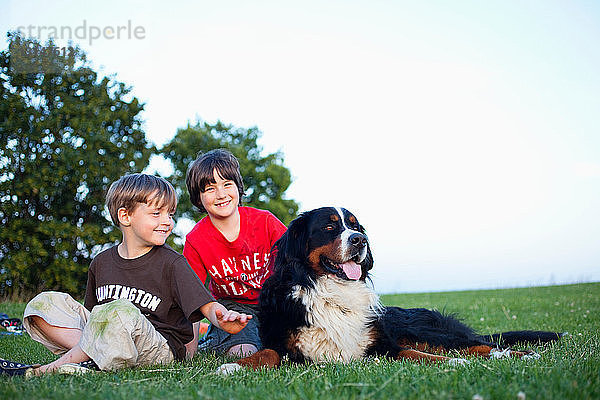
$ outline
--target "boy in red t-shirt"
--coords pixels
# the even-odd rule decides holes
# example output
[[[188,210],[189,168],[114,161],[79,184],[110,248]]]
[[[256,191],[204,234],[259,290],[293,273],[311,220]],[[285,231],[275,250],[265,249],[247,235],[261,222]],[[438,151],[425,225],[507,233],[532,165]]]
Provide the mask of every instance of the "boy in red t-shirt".
[[[183,254],[203,283],[210,276],[209,288],[214,297],[228,309],[256,316],[259,293],[264,282],[271,272],[268,267],[271,248],[287,229],[271,212],[248,207],[241,207],[241,197],[245,194],[238,161],[229,151],[222,149],[215,149],[199,157],[192,163],[187,172],[186,183],[192,204],[208,215],[199,221],[186,237]],[[258,318],[252,318],[244,330],[233,336],[212,325],[198,347],[202,350],[209,350],[239,356],[252,354],[262,347],[258,333]],[[197,335],[198,322],[193,329]]]

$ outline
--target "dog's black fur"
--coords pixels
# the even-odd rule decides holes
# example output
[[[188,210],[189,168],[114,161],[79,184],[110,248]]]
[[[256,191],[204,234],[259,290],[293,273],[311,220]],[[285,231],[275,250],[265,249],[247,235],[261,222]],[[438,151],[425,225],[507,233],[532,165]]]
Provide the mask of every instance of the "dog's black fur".
[[[297,339],[303,329],[311,328],[309,310],[297,293],[308,293],[325,279],[333,279],[336,285],[368,285],[369,273],[373,266],[373,259],[364,227],[360,225],[354,215],[344,209],[325,207],[304,213],[290,224],[288,230],[276,244],[272,252],[273,274],[266,281],[262,289],[259,302],[260,334],[264,348],[275,350],[280,357],[287,356],[291,361],[301,362],[308,360],[316,361],[315,354],[308,354],[299,347]],[[370,341],[359,356],[382,355],[401,359],[404,350],[413,349],[415,344],[424,344],[429,348],[443,351],[467,349],[476,346],[484,346],[504,348],[517,343],[529,343],[546,342],[558,339],[561,334],[538,331],[518,331],[486,336],[478,334],[454,316],[422,308],[405,309],[397,307],[385,307],[372,310],[372,316],[364,326],[364,331]],[[354,269],[353,278],[347,275],[343,265],[354,266],[354,262],[360,266],[360,278]]]

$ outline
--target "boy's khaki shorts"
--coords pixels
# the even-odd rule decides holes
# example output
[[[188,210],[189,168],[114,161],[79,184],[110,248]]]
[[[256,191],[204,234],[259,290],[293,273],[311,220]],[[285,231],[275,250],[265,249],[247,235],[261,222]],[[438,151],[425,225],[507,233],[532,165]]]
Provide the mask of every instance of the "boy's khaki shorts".
[[[122,298],[93,308],[91,313],[81,304],[67,294],[58,292],[42,292],[31,300],[27,305],[24,314],[23,323],[31,338],[39,342],[55,354],[63,354],[69,350],[54,342],[49,338],[36,326],[32,316],[39,316],[49,324],[54,326],[81,330],[82,334],[79,344],[82,350],[103,370],[113,370],[126,367],[167,363],[174,361],[173,354],[165,339],[131,302]]]

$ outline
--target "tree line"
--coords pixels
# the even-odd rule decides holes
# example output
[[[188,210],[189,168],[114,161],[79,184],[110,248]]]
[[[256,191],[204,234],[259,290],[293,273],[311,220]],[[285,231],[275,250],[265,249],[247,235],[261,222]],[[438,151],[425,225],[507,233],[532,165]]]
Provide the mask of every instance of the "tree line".
[[[291,175],[280,152],[264,155],[258,140],[262,133],[256,128],[242,128],[219,122],[213,124],[198,122],[177,130],[172,140],[160,149],[148,141],[142,128],[141,113],[145,107],[132,93],[132,88],[112,77],[100,76],[91,67],[85,53],[79,47],[59,48],[51,41],[43,44],[15,33],[8,33],[8,48],[0,53],[0,222],[0,298],[26,298],[42,290],[62,290],[81,296],[85,289],[87,269],[90,261],[98,252],[120,240],[120,231],[112,225],[104,208],[104,197],[110,184],[124,174],[143,171],[153,154],[163,156],[173,164],[173,174],[164,177],[173,184],[180,198],[176,218],[185,217],[196,220],[201,217],[190,203],[185,184],[185,176],[188,166],[198,153],[221,147],[229,149],[239,160],[246,190],[244,204],[269,210],[286,224],[295,217],[299,207],[296,201],[284,198],[291,181]],[[170,244],[177,246],[171,237]]]

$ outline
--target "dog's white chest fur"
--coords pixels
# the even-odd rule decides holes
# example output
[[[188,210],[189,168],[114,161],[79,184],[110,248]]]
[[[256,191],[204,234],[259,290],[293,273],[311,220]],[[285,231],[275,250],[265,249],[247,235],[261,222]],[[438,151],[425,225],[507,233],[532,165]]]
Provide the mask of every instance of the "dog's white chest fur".
[[[368,346],[374,339],[370,330],[370,324],[382,309],[378,296],[362,281],[346,281],[336,278],[324,276],[318,278],[313,289],[307,289],[295,285],[291,294],[292,298],[301,301],[307,310],[308,327],[300,328],[296,337],[295,345],[304,356],[313,361],[335,361],[348,362],[354,359],[362,358]]]

